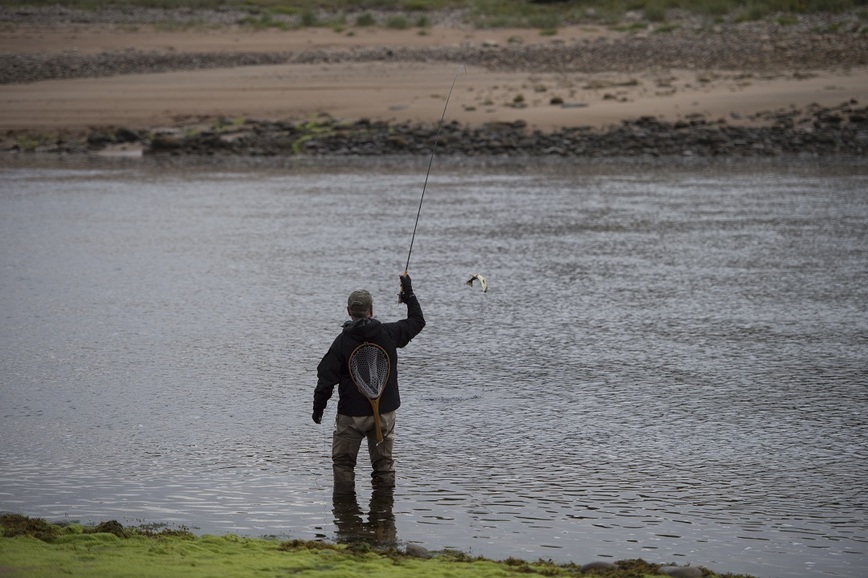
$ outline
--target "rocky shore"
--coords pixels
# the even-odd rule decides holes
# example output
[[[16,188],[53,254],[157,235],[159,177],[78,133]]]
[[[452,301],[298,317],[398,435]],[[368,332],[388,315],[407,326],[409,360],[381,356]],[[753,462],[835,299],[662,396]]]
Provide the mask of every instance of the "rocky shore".
[[[89,54],[72,51],[54,52],[0,53],[0,85],[17,85],[45,81],[282,64],[322,65],[380,62],[464,64],[488,70],[567,74],[626,73],[651,70],[727,71],[746,76],[784,74],[810,76],[815,70],[848,70],[868,66],[868,29],[856,13],[835,15],[808,15],[783,23],[783,19],[741,23],[713,23],[690,17],[633,33],[570,42],[492,43],[418,47],[389,45],[289,51],[144,51],[133,48]],[[733,112],[727,117],[713,117],[697,111],[673,122],[642,114],[607,127],[567,126],[549,131],[534,130],[523,120],[485,122],[476,125],[452,123],[444,125],[438,146],[438,154],[529,156],[693,156],[864,155],[868,149],[868,108],[851,96],[835,106],[782,107],[749,116]],[[118,126],[93,126],[85,130],[7,130],[0,137],[0,152],[8,154],[34,152],[71,154],[103,152],[118,149],[157,155],[240,155],[244,156],[430,154],[438,125],[362,119],[346,121],[322,113],[317,119],[215,119],[152,129]],[[112,25],[173,20],[235,26],[243,13],[182,11],[171,14],[161,11],[114,12],[70,10],[57,6],[49,8],[0,9],[0,21],[12,26]],[[586,105],[551,96],[547,106],[564,108]],[[433,20],[446,25],[456,15],[444,12]],[[508,105],[518,110],[525,104],[517,100]]]
[[[789,155],[827,156],[832,155],[865,156],[868,151],[868,107],[848,101],[837,107],[811,107],[806,110],[784,110],[761,115],[759,126],[736,126],[723,119],[709,119],[699,115],[674,123],[643,117],[604,129],[585,127],[566,128],[548,133],[529,129],[523,121],[490,123],[476,127],[447,123],[442,127],[437,145],[438,155],[560,157],[767,157]],[[9,153],[33,152],[71,154],[88,154],[114,150],[153,155],[243,156],[248,157],[430,155],[437,135],[437,126],[420,124],[375,122],[364,119],[348,123],[323,116],[314,121],[269,121],[248,119],[239,123],[227,119],[203,130],[188,127],[166,128],[147,131],[109,127],[97,128],[86,134],[60,136],[44,139],[19,134],[0,143],[0,150]]]

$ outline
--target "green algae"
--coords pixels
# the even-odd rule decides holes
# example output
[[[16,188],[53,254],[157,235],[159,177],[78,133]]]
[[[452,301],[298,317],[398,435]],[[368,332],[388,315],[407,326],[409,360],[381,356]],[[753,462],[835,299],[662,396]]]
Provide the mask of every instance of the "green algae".
[[[163,578],[167,577],[204,578],[210,577],[235,578],[300,576],[322,578],[347,578],[356,576],[446,578],[484,578],[530,576],[605,576],[615,578],[663,576],[658,572],[660,566],[637,560],[616,562],[612,568],[582,573],[581,568],[573,564],[560,565],[545,561],[529,562],[513,558],[497,561],[455,552],[446,552],[427,557],[416,557],[393,550],[383,551],[321,542],[207,535],[196,536],[184,530],[156,532],[142,528],[125,528],[114,520],[93,527],[53,525],[41,519],[8,514],[0,515],[0,576],[13,578],[98,577]],[[703,576],[718,576],[703,568]]]

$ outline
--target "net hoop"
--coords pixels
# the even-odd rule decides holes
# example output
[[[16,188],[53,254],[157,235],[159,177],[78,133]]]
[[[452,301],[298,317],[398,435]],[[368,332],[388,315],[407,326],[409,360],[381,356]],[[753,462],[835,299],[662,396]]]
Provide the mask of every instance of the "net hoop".
[[[348,365],[350,376],[360,392],[369,399],[379,399],[388,383],[391,368],[389,355],[383,347],[374,343],[365,342],[356,347],[351,354],[348,361]]]

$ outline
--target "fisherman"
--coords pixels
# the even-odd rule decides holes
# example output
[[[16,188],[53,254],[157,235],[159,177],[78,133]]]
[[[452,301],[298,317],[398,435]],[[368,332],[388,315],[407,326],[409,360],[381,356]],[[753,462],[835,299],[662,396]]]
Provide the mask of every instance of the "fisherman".
[[[405,271],[399,275],[401,291],[398,299],[407,305],[407,318],[399,321],[383,323],[373,317],[373,299],[367,290],[354,291],[349,295],[347,311],[351,318],[344,323],[342,332],[336,337],[317,367],[318,381],[314,393],[312,418],[315,423],[320,424],[328,401],[333,393],[334,386],[338,385],[339,396],[332,449],[335,492],[354,492],[355,482],[354,469],[362,440],[367,439],[368,449],[373,470],[372,481],[375,487],[395,487],[395,475],[392,455],[396,412],[400,405],[397,366],[397,348],[403,348],[424,328],[425,322],[420,304],[413,291],[410,275]],[[379,401],[379,417],[383,438],[382,443],[377,443],[373,410],[369,399],[358,390],[349,373],[348,360],[355,348],[364,342],[373,343],[382,347],[389,356],[390,368],[389,378]]]

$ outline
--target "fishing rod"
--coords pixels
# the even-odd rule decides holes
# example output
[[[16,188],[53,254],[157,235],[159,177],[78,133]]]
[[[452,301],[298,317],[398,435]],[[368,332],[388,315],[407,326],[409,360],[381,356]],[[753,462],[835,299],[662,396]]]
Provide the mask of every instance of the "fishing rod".
[[[463,63],[456,73],[449,91],[444,107],[437,132],[424,183],[415,222],[406,264],[404,271],[408,273],[410,259],[420,216],[422,205],[427,184],[440,135],[443,125],[448,104],[457,79],[462,70],[467,70]]]

